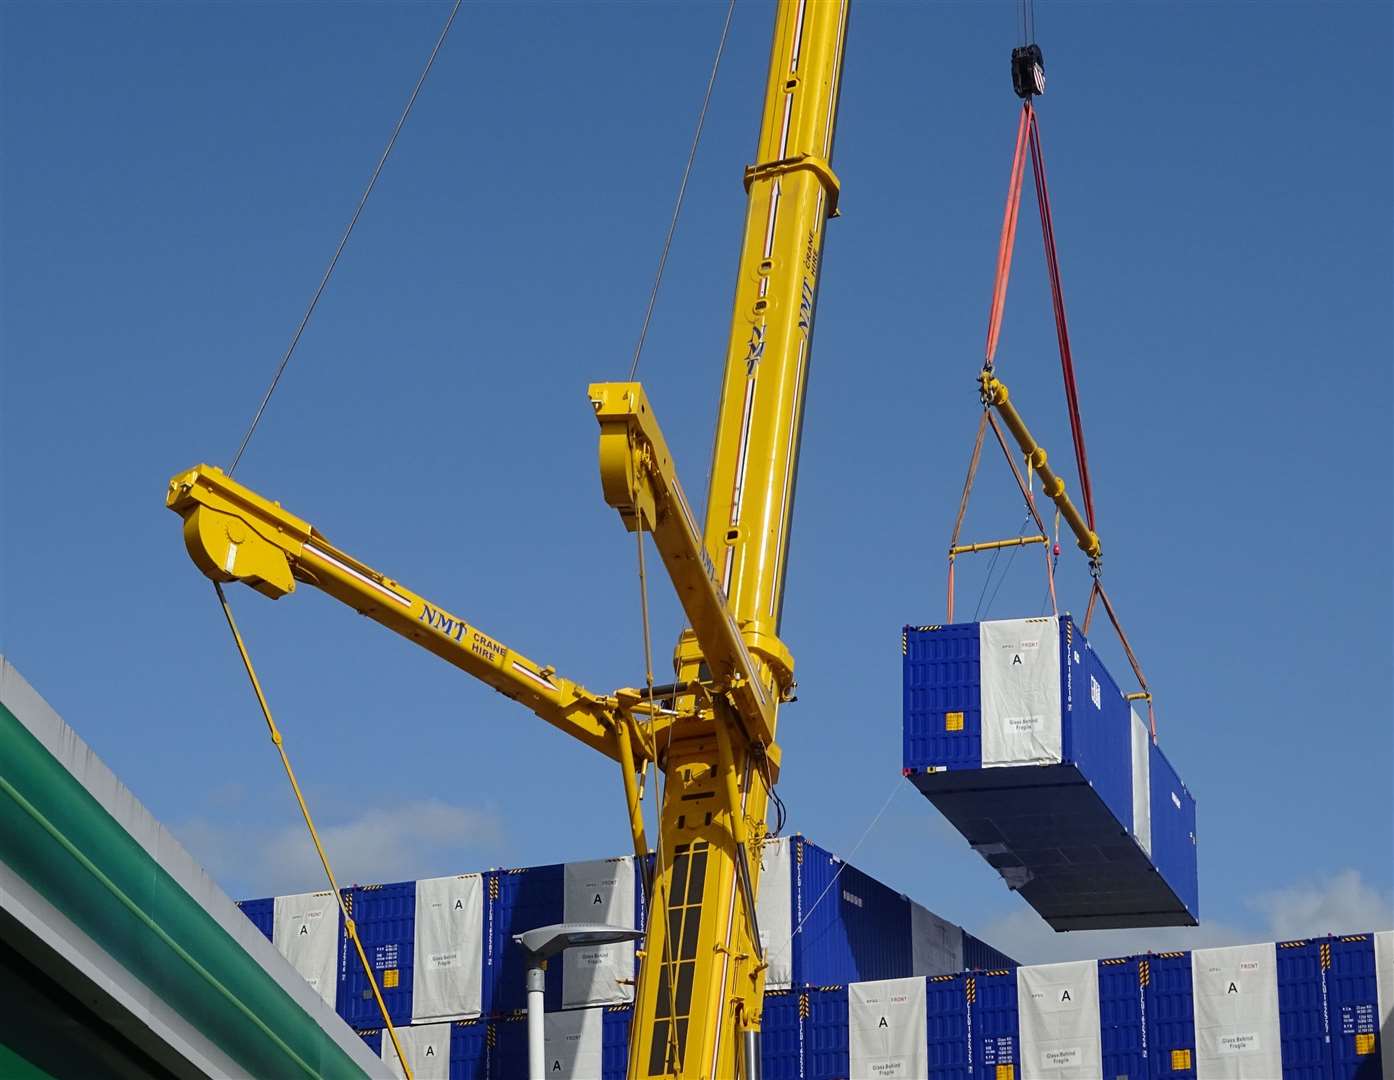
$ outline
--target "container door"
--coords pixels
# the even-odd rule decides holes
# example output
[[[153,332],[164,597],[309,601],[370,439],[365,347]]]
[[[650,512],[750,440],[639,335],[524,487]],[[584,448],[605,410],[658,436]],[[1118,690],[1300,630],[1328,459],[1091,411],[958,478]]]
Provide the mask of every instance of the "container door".
[[[337,901],[331,891],[276,897],[274,906],[273,927],[273,943],[296,970],[321,996],[332,1009],[336,1006],[341,918]]]
[[[450,1080],[450,1049],[452,1026],[449,1022],[395,1028],[396,1033],[414,1080]],[[391,1038],[384,1032],[381,1039],[381,1056],[395,1078],[405,1077]]]
[[[1024,967],[1017,969],[1017,988],[1022,1075],[1063,1080],[1095,1080],[1103,1075],[1101,1050],[1098,971],[1095,960]]]
[[[563,921],[567,922],[596,923],[631,928],[636,928],[634,861],[631,857],[565,864]],[[562,1008],[633,1002],[634,942],[620,942],[612,944],[569,949],[562,957]]]
[[[790,839],[786,836],[765,842],[762,851],[762,867],[758,885],[757,914],[762,944],[769,965],[766,972],[766,991],[789,989],[793,982],[793,963],[792,918],[793,900],[791,885]]]
[[[855,983],[848,986],[850,1076],[854,1077],[899,1078],[918,1080],[928,1076],[925,979],[909,978],[866,983]]]
[[[1192,971],[1197,1075],[1208,1080],[1273,1080],[1282,1076],[1281,1041],[1277,979],[1276,949],[1273,943],[1192,951]]]
[[[984,622],[979,624],[982,725],[982,764],[984,768],[1058,764],[1063,758],[1059,628],[1056,618]]]
[[[482,875],[472,874],[418,881],[415,902],[413,1024],[439,1019],[477,1017],[482,1011],[484,900]]]

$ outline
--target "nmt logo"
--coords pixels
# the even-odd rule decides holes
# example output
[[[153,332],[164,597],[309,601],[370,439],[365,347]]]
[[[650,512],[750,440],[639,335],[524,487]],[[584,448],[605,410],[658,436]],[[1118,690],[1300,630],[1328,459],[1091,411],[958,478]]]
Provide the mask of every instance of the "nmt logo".
[[[419,620],[457,643],[461,642],[464,633],[468,630],[468,626],[464,621],[423,603]]]

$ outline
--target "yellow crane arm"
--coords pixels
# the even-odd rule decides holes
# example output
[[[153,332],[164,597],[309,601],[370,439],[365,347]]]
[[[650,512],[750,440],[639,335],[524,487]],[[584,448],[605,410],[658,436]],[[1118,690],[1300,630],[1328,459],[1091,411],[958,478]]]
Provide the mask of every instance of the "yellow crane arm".
[[[312,585],[531,709],[544,720],[617,761],[624,761],[621,739],[635,738],[630,751],[642,761],[646,756],[635,732],[618,723],[619,700],[597,695],[509,647],[438,604],[429,601],[335,547],[311,525],[209,465],[202,465],[172,478],[165,502],[183,518],[185,544],[197,567],[216,582],[242,581],[273,600],[293,592],[297,581]],[[645,706],[639,702],[630,708],[642,711]]]
[[[728,694],[749,740],[768,746],[774,742],[775,705],[792,685],[792,658],[782,649],[762,671],[751,652],[765,644],[753,635],[748,640],[737,625],[689,503],[678,480],[675,466],[646,394],[639,383],[592,384],[588,392],[601,428],[599,457],[603,492],[631,532],[640,529],[650,532],[687,615],[712,677],[709,690]]]

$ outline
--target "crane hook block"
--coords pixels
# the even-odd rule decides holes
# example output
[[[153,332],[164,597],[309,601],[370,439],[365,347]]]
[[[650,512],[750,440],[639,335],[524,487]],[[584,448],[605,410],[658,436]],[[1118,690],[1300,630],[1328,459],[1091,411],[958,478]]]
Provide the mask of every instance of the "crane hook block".
[[[1012,52],[1012,77],[1014,90],[1018,97],[1029,100],[1033,95],[1042,95],[1045,91],[1045,77],[1043,56],[1039,47],[1035,43],[1014,48]]]

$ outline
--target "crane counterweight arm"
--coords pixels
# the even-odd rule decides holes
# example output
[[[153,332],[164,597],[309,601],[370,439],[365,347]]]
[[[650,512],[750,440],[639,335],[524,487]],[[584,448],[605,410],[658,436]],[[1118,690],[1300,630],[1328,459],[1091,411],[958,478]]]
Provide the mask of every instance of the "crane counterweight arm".
[[[293,592],[297,581],[310,584],[528,707],[544,720],[619,762],[624,760],[618,741],[633,729],[622,722],[616,699],[596,695],[514,650],[439,605],[425,599],[330,544],[314,527],[229,477],[216,467],[203,465],[171,479],[166,504],[183,518],[185,543],[196,566],[216,582],[242,581],[273,600]],[[647,760],[641,743],[635,740],[630,757]]]
[[[651,532],[717,687],[729,694],[749,740],[766,745],[774,741],[774,707],[792,688],[792,658],[776,637],[742,630],[736,622],[689,503],[681,487],[671,455],[645,393],[639,383],[593,383],[588,392],[601,428],[599,458],[605,500],[618,511],[627,528]]]

